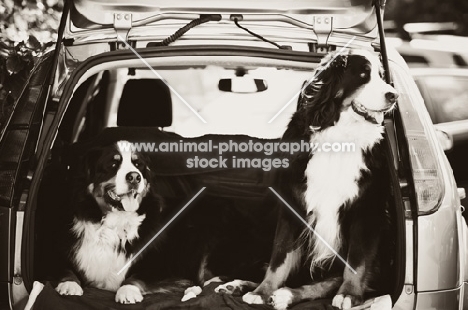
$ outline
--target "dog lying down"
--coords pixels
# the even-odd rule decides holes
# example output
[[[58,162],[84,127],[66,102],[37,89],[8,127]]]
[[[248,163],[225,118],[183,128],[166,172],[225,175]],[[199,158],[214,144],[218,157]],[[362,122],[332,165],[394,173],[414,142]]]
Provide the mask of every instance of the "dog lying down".
[[[62,276],[56,290],[60,295],[83,295],[82,286],[89,286],[117,292],[114,299],[120,303],[139,303],[147,293],[183,291],[188,286],[188,281],[161,282],[157,267],[156,250],[160,239],[149,242],[162,226],[161,214],[164,208],[159,196],[154,193],[151,186],[151,173],[148,166],[148,160],[140,153],[122,150],[117,146],[125,140],[111,145],[92,150],[86,155],[84,184],[78,187],[72,204],[74,216],[66,253],[69,258],[69,268],[61,272]]]

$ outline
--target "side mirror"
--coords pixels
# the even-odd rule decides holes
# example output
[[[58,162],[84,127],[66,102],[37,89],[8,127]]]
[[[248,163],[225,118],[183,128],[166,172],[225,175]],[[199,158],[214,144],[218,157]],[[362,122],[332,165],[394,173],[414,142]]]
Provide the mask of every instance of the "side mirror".
[[[453,146],[453,136],[449,133],[438,128],[436,128],[436,132],[437,138],[442,148],[445,152],[452,150]]]

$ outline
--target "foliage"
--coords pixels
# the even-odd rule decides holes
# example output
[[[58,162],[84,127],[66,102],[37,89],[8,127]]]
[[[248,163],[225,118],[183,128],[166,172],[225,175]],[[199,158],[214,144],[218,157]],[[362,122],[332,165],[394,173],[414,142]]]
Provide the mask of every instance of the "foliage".
[[[26,41],[29,35],[33,35],[41,42],[56,41],[56,32],[58,28],[62,9],[63,7],[63,2],[59,0],[2,0],[0,3],[0,40],[4,42],[12,41],[17,42]]]
[[[54,45],[53,41],[56,41],[56,34],[59,24],[60,16],[63,5],[62,1],[56,0],[2,0],[0,3],[0,129],[11,112],[14,103],[21,91],[27,78],[37,59],[45,50]]]
[[[2,126],[12,110],[14,103],[18,97],[29,75],[29,73],[40,56],[47,50],[55,44],[51,42],[43,44],[37,40],[34,36],[30,35],[27,40],[16,44],[11,43],[7,44],[0,41],[0,128]]]

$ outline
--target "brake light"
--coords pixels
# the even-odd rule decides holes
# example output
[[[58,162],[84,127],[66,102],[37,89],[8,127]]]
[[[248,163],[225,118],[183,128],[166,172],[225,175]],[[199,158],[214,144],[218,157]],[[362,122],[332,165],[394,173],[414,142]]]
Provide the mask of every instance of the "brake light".
[[[403,124],[408,142],[410,160],[414,183],[419,215],[424,215],[432,213],[439,208],[444,191],[442,170],[438,158],[441,151],[437,141],[436,133],[426,108],[422,97],[411,75],[403,68],[391,62],[391,67],[393,75],[395,86],[400,95],[398,101]]]

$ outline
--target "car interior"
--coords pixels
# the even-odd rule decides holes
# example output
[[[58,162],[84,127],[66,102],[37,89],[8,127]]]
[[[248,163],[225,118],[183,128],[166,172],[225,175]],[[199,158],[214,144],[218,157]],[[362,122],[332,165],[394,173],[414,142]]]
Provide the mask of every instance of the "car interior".
[[[82,175],[82,156],[91,148],[122,140],[159,143],[163,142],[246,141],[279,141],[292,114],[297,108],[297,98],[290,100],[299,90],[304,81],[310,78],[310,68],[251,66],[247,67],[210,65],[197,67],[159,67],[156,73],[146,68],[120,67],[103,70],[90,76],[75,88],[62,121],[47,165],[45,169],[37,199],[37,208],[35,216],[34,265],[32,269],[34,280],[47,281],[53,280],[58,266],[64,263],[64,258],[59,256],[57,246],[72,212],[68,207],[74,182]],[[186,216],[196,228],[197,217],[209,215],[219,234],[223,234],[227,243],[233,238],[245,240],[244,245],[250,248],[252,253],[269,253],[275,228],[275,218],[271,208],[277,199],[267,187],[274,185],[275,169],[187,168],[186,159],[197,155],[203,157],[218,157],[216,153],[207,154],[199,151],[190,153],[176,152],[155,152],[149,153],[154,174],[154,184],[167,205],[174,206],[174,213],[202,187],[207,187],[201,198],[195,202]],[[387,239],[390,262],[390,283],[396,283],[400,274],[395,249],[397,242],[397,233],[394,226]],[[217,250],[216,258],[235,264],[237,250],[220,246]],[[267,123],[287,101],[291,101],[283,113],[271,123]],[[275,158],[278,154],[265,155],[246,152],[245,157]],[[182,101],[187,101],[208,123],[203,123]],[[400,293],[390,284],[387,292],[396,298]],[[262,81],[262,87],[252,87],[254,79]],[[245,210],[249,208],[257,211],[246,214]],[[394,220],[397,213],[393,212],[388,216]],[[222,276],[223,269],[212,271]],[[224,156],[229,157],[237,154],[227,152]],[[264,275],[253,275],[260,281]],[[228,88],[220,80],[229,81]],[[393,205],[401,205],[393,201],[389,201]]]

